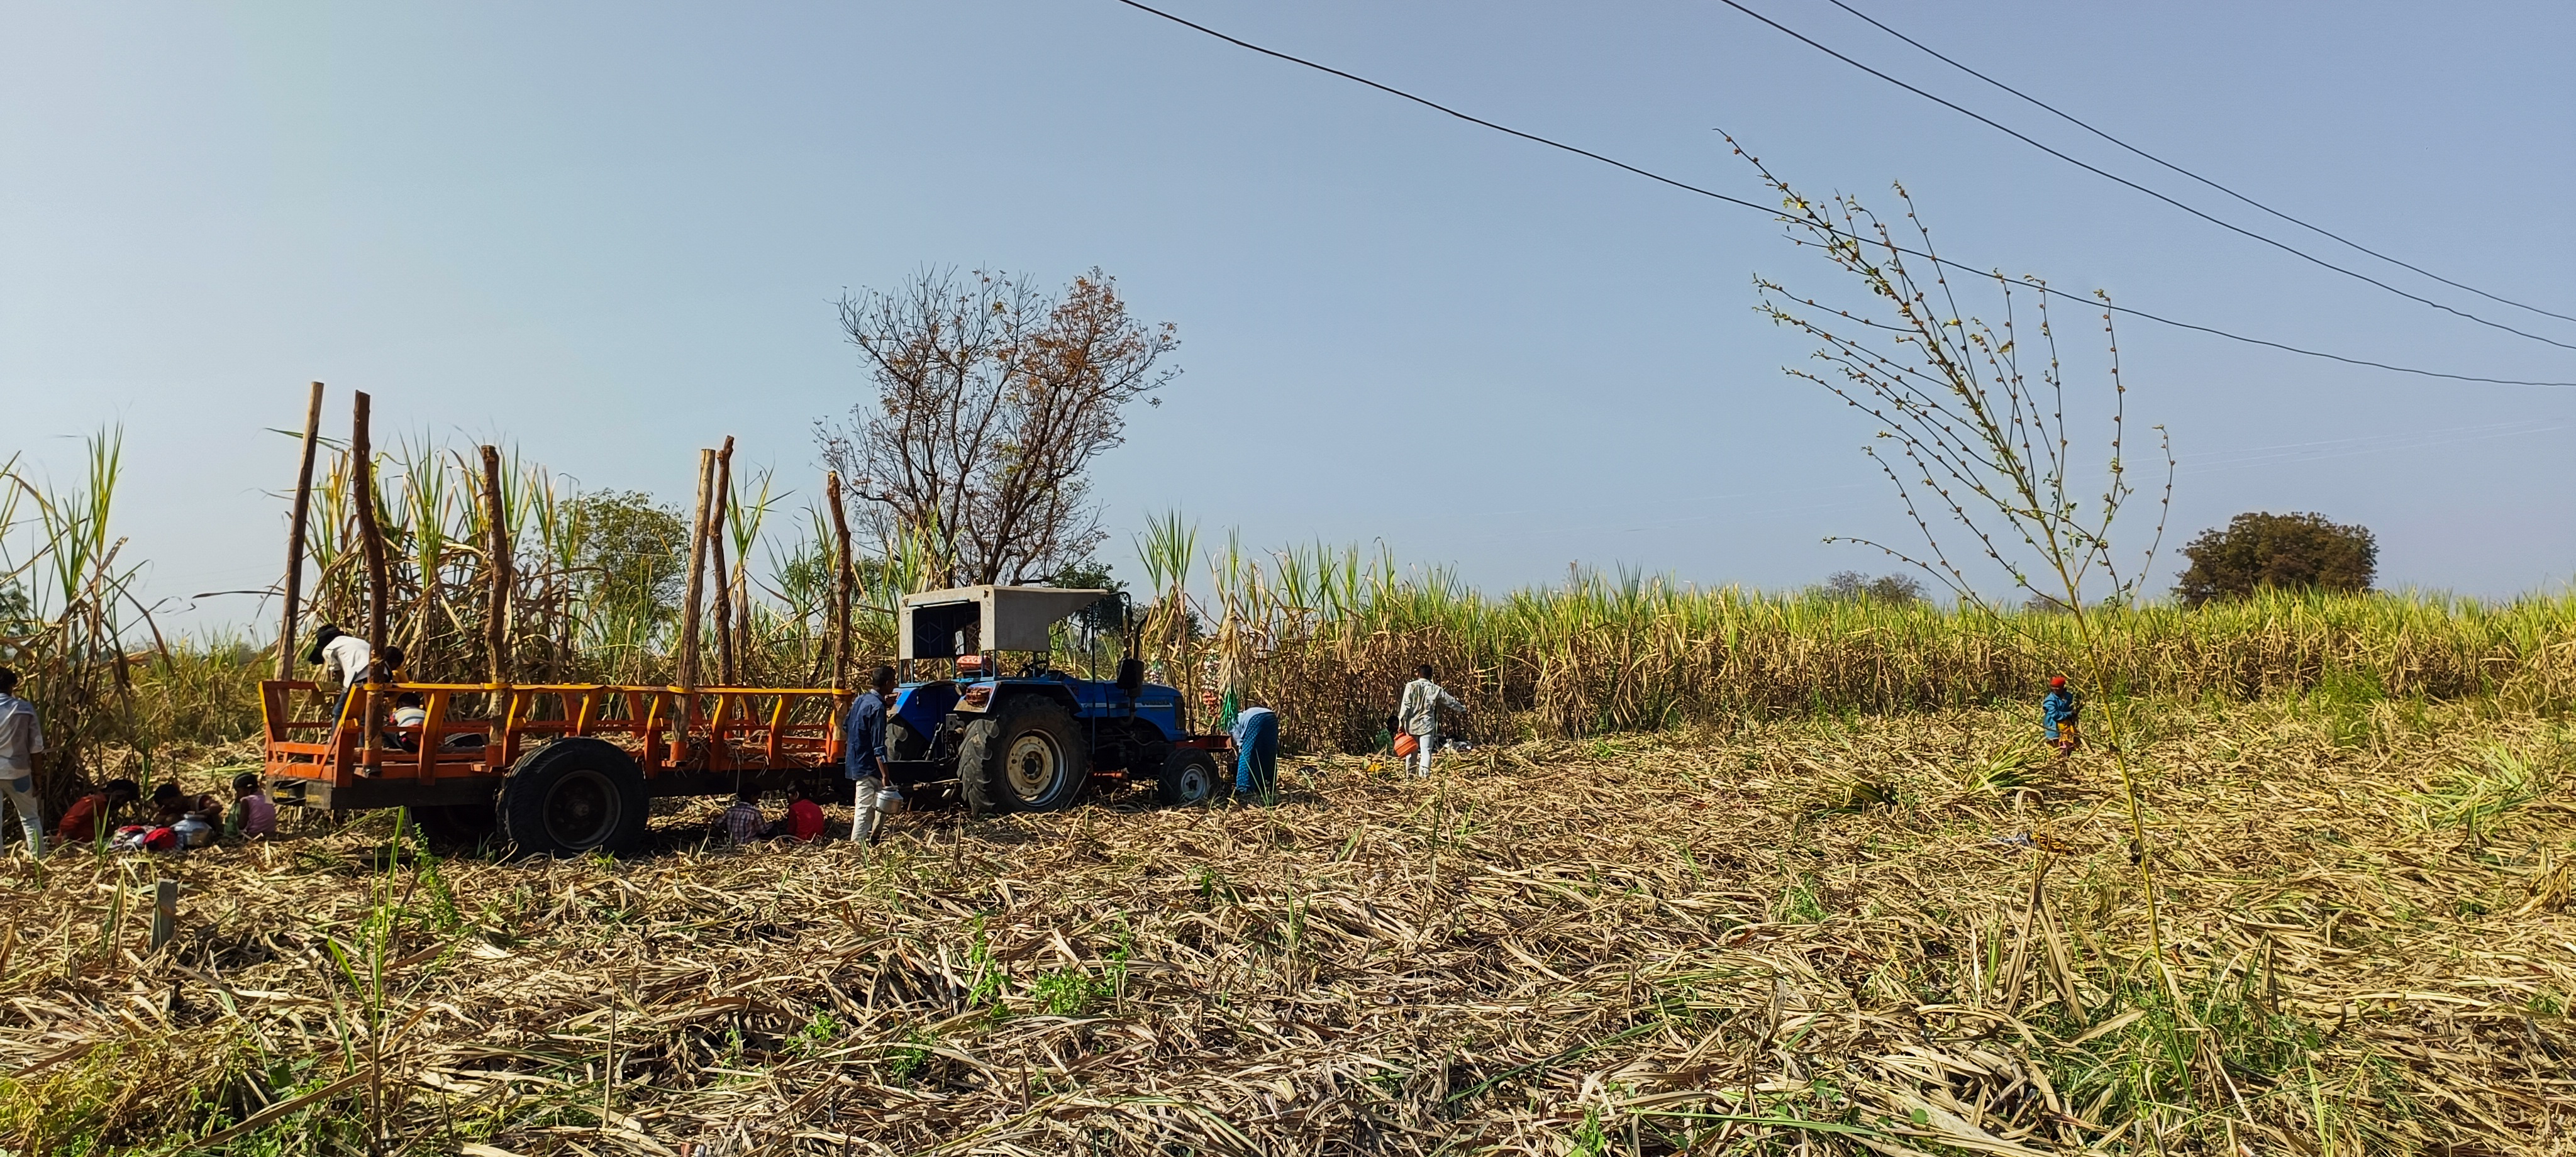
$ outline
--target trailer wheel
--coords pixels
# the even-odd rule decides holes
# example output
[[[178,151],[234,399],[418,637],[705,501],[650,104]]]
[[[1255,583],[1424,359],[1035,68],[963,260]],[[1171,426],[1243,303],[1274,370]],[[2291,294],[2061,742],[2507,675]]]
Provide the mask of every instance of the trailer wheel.
[[[471,850],[477,849],[495,834],[500,826],[495,801],[487,800],[479,803],[410,806],[406,808],[410,823],[430,844]]]
[[[631,850],[642,840],[648,813],[648,800],[641,774],[625,751],[598,739],[579,737],[553,743],[527,758],[505,783],[498,811],[506,836],[521,849],[530,853],[560,856],[603,850],[613,853]]]
[[[1160,801],[1168,806],[1186,806],[1208,802],[1221,792],[1220,770],[1213,756],[1203,749],[1181,748],[1172,751],[1166,759],[1158,781]]]
[[[1027,695],[1004,705],[994,718],[968,723],[959,749],[959,778],[968,803],[976,815],[991,816],[1015,811],[1056,812],[1072,806],[1087,779],[1086,755],[1071,717],[1057,702]]]

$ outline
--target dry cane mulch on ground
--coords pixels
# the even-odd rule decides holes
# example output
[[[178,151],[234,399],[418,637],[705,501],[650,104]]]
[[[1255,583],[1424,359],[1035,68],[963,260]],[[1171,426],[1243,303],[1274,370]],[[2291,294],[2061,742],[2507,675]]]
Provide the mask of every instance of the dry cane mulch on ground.
[[[385,817],[258,846],[144,860],[13,860],[0,896],[0,1143],[24,1151],[367,1152],[502,1154],[965,1153],[1608,1153],[2555,1152],[2570,1148],[2567,1001],[2576,990],[2576,919],[2566,915],[2570,733],[2554,722],[2384,704],[2338,717],[2277,705],[2161,714],[2141,774],[2170,975],[2154,967],[2115,766],[2099,749],[2057,762],[2017,713],[1744,724],[1729,733],[1531,743],[1450,756],[1427,782],[1356,759],[1288,760],[1278,807],[1158,809],[1116,793],[1067,814],[975,823],[951,811],[904,815],[883,845],[704,850],[687,833],[712,807],[657,820],[656,852],[614,863],[390,856]],[[184,884],[174,948],[149,954],[145,886],[164,875]]]

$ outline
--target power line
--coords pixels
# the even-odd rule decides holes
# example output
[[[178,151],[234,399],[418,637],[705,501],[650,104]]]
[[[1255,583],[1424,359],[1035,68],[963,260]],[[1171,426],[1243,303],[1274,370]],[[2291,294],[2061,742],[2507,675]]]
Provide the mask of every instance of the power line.
[[[2293,223],[2358,251],[2458,289],[2501,303],[2560,320],[2576,321],[2576,317],[2509,299],[2450,279],[2371,248],[2312,223],[2262,203],[2234,189],[2132,145],[2041,100],[1922,44],[1841,0],[1830,0],[1835,6],[1931,56],[2069,122],[2133,154],[2199,182],[2277,218]]]
[[[1253,52],[1354,82],[1486,129],[1579,156],[1693,194],[1778,217],[1779,210],[1672,178],[1583,148],[1486,120],[1403,90],[1334,67],[1255,44],[1134,0],[1115,0],[1121,4]],[[2080,302],[2165,325],[2307,356],[2412,375],[2486,384],[2556,388],[2576,388],[2576,381],[2527,381],[2452,373],[2397,365],[2308,349],[2161,316],[2128,306],[2113,305],[2026,279],[2020,283],[2040,293]],[[1990,272],[1930,253],[1888,243],[1893,250],[1984,277]],[[1882,242],[1822,225],[1816,226],[1837,235],[1874,244]]]
[[[2235,233],[2273,247],[2321,267],[2367,283],[2404,298],[2495,329],[2560,348],[2576,350],[2576,345],[2515,328],[2410,292],[2306,252],[2288,244],[2229,222],[2147,187],[2070,156],[2005,125],[1860,62],[1767,17],[1735,0],[1718,1],[1863,72],[1983,123],[2052,156]]]

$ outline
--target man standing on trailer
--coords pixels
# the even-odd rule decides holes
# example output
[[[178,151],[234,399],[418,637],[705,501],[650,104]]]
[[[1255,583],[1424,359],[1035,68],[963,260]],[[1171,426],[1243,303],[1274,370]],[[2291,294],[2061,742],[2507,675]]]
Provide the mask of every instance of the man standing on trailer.
[[[845,724],[845,775],[853,784],[853,822],[850,839],[866,843],[874,837],[879,819],[878,794],[885,781],[886,715],[898,685],[894,667],[880,665],[873,674],[871,689],[856,697]]]

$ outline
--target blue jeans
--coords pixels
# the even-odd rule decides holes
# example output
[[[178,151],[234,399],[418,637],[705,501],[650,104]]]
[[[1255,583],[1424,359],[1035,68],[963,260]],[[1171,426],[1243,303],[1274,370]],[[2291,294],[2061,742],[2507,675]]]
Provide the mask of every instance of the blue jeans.
[[[1249,720],[1249,733],[1239,745],[1235,788],[1238,793],[1256,793],[1265,798],[1275,795],[1278,746],[1277,715],[1264,713]]]

